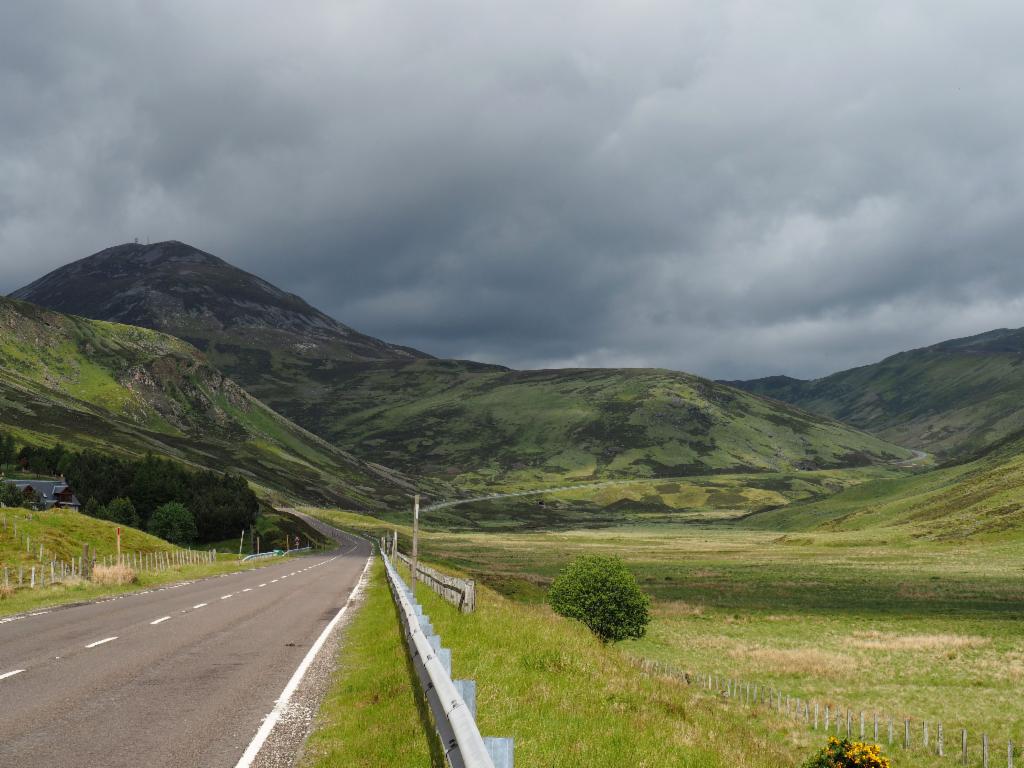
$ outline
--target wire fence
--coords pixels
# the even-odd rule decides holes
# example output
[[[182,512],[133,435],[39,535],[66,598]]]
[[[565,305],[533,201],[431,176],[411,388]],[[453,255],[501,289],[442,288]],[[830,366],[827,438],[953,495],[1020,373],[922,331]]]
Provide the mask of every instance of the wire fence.
[[[942,721],[911,717],[898,717],[876,710],[866,710],[838,703],[794,696],[774,687],[714,673],[686,672],[666,663],[643,659],[636,662],[648,673],[671,677],[746,706],[766,708],[794,719],[815,730],[845,738],[870,741],[909,751],[913,750],[948,760],[949,764],[987,768],[1013,768],[1015,757],[1021,758],[1020,748],[1009,738],[1006,743],[991,741],[987,733],[968,730],[965,726],[948,731]]]

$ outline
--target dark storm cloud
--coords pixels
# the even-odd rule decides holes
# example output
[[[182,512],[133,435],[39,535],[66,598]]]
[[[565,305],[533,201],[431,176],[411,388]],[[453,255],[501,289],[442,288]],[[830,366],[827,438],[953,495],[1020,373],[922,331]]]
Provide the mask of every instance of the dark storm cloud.
[[[1019,41],[1024,12],[1010,4],[662,2],[374,3],[9,3],[0,8],[0,290],[11,290],[60,264],[131,237],[186,240],[280,284],[361,330],[438,354],[525,365],[659,365],[726,377],[786,373],[814,375],[872,360],[901,349],[1001,326],[1024,326],[1024,110],[1017,95],[1024,70]]]

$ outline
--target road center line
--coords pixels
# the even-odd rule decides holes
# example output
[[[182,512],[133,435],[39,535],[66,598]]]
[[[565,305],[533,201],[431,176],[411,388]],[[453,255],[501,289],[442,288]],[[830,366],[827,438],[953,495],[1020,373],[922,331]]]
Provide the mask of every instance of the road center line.
[[[246,588],[241,591],[243,592],[248,592],[253,590],[250,588]]]
[[[85,648],[90,649],[98,646],[118,639],[118,636],[112,636],[86,645]]]
[[[170,619],[172,617],[168,616],[164,616],[164,617],[158,619],[151,622],[149,623],[152,625],[157,625],[166,621]]]
[[[199,603],[201,604],[194,605],[193,607],[194,611],[195,609],[199,609],[208,605],[208,603]]]
[[[258,587],[261,588],[266,586],[266,583],[261,583],[263,584],[259,584]]]
[[[233,593],[228,593],[230,594],[225,595],[220,598],[222,600],[227,599],[233,596]]]
[[[17,669],[19,670],[14,670],[0,675],[0,680],[12,677],[21,673],[25,671],[24,669]]]

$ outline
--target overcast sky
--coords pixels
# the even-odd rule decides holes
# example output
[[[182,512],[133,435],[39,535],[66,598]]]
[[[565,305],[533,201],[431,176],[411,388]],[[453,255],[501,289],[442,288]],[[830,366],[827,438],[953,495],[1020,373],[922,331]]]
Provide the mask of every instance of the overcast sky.
[[[874,360],[907,348],[1003,326],[1024,327],[1024,5],[1016,3],[683,0],[610,2],[437,0],[350,2],[25,2],[0,4],[0,291],[8,292],[60,265],[133,237],[183,240],[278,283],[357,329],[430,352],[526,367],[581,365],[670,367],[728,379],[783,373],[810,377]]]

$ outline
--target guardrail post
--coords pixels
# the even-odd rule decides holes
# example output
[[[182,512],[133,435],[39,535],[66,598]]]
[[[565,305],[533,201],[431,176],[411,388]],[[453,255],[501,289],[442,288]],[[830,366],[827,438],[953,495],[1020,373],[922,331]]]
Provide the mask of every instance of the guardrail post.
[[[476,685],[475,680],[463,679],[456,679],[453,683],[475,720],[477,712],[476,703]]]
[[[488,737],[484,737],[484,744],[494,764],[495,768],[514,768],[513,755],[513,739],[509,738]]]

